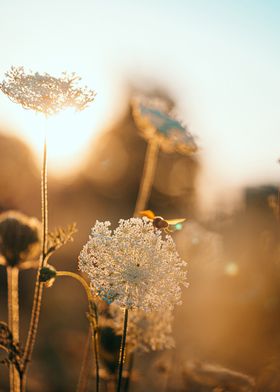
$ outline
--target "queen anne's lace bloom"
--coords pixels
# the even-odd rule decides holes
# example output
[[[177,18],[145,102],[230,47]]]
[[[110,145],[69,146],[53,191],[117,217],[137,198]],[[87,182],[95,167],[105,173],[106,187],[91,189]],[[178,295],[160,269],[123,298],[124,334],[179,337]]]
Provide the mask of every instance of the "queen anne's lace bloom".
[[[137,351],[144,352],[161,350],[174,348],[175,344],[172,334],[172,328],[173,316],[170,310],[158,312],[159,311],[147,312],[137,309],[130,312],[128,321],[127,344],[130,351]],[[111,304],[110,308],[110,312],[113,318],[113,327],[117,335],[122,335],[123,325],[123,312],[117,307]]]
[[[171,153],[173,152],[177,152],[188,155],[197,151],[197,146],[193,137],[189,131],[172,113],[167,102],[161,99],[155,99],[144,97],[137,97],[132,100],[132,111],[134,119],[140,131],[142,137],[143,137],[147,140],[156,139],[160,147],[163,151]]]
[[[51,76],[47,73],[41,74],[37,73],[25,73],[24,67],[13,67],[5,74],[6,78],[0,85],[0,89],[5,94],[13,101],[21,105],[26,109],[31,109],[35,111],[40,112],[46,115],[52,115],[68,107],[72,107],[79,111],[85,109],[89,103],[93,101],[96,93],[86,87],[79,87],[77,84],[81,78],[74,73],[70,74],[64,73],[58,78]]]
[[[120,220],[118,228],[113,232],[109,229],[110,222],[97,222],[91,231],[89,240],[82,250],[79,257],[79,268],[88,274],[91,282],[92,290],[108,303],[114,302],[120,306],[130,309],[135,308],[147,311],[172,308],[176,304],[180,304],[181,291],[180,284],[187,285],[186,280],[185,262],[179,258],[173,239],[169,236],[163,238],[161,231],[157,230],[147,218],[133,218],[126,220]]]

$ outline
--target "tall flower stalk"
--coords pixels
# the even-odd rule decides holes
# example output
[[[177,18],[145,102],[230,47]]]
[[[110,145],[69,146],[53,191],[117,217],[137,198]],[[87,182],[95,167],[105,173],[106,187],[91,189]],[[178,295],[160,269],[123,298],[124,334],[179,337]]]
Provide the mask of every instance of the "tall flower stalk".
[[[8,294],[8,325],[15,341],[19,342],[19,310],[18,287],[18,283],[19,271],[17,267],[8,266],[7,269]],[[14,392],[20,392],[20,376],[15,366],[16,365],[11,365],[9,371],[10,382],[11,390]]]
[[[146,140],[148,144],[145,158],[144,167],[134,213],[135,217],[139,211],[146,209],[151,192],[154,179],[159,150],[170,153],[177,152],[187,155],[194,153],[197,149],[194,139],[186,127],[174,117],[170,111],[169,105],[164,100],[144,97],[137,97],[132,100],[132,111],[133,117],[142,137]]]
[[[128,319],[128,310],[126,307],[124,310],[124,319],[122,336],[120,352],[119,361],[118,375],[117,388],[117,392],[121,392],[122,377],[124,361],[125,356],[126,340],[127,333]]]
[[[37,273],[33,301],[31,317],[26,344],[25,346],[23,358],[23,371],[24,377],[23,384],[25,389],[26,374],[27,366],[31,359],[36,338],[38,327],[41,306],[43,290],[43,286],[40,282],[40,271],[45,265],[47,257],[47,246],[48,224],[48,198],[47,175],[47,144],[46,133],[45,131],[44,140],[44,144],[43,157],[41,179],[41,204],[42,226],[42,242],[40,262],[39,267]]]
[[[0,90],[10,98],[14,102],[20,104],[23,108],[32,110],[41,113],[47,117],[57,113],[66,108],[71,107],[79,111],[84,109],[94,100],[95,92],[85,87],[79,87],[78,83],[81,79],[74,73],[70,74],[64,73],[59,78],[51,76],[46,73],[42,74],[30,72],[26,73],[23,67],[11,67],[2,83],[0,83]],[[42,245],[40,261],[36,279],[33,303],[30,323],[22,361],[22,390],[25,390],[26,375],[28,364],[30,363],[37,333],[43,292],[43,285],[40,281],[40,270],[46,265],[48,256],[48,216],[47,197],[48,193],[47,184],[47,143],[45,134],[41,184],[42,233]]]
[[[144,163],[144,167],[139,190],[135,207],[134,215],[137,215],[137,212],[145,209],[151,193],[152,187],[154,181],[156,166],[158,158],[159,147],[158,143],[156,139],[152,139],[148,141],[148,144]]]

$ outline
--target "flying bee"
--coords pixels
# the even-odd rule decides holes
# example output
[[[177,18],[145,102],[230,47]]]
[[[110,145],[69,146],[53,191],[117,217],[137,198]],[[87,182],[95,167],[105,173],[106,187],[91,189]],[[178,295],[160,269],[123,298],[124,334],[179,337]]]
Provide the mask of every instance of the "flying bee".
[[[170,232],[169,233],[173,232],[177,230],[181,230],[182,228],[182,223],[187,219],[181,218],[183,219],[175,219],[167,220],[160,216],[156,216],[154,212],[150,210],[143,210],[145,211],[140,211],[137,213],[141,216],[145,216],[146,217],[153,222],[154,227],[158,229],[162,229],[166,232]]]

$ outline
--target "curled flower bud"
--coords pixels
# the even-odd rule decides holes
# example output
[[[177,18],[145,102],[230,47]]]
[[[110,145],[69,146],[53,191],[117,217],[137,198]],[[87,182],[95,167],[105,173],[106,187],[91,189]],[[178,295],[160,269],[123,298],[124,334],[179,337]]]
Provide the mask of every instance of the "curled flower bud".
[[[40,282],[44,283],[45,286],[49,288],[50,287],[52,286],[55,280],[57,274],[56,270],[53,266],[49,265],[46,266],[41,268],[40,273],[40,279],[39,277]]]
[[[9,211],[4,213],[0,214],[0,259],[2,255],[1,264],[12,267],[16,266],[21,269],[26,268],[26,264],[33,266],[34,262],[31,262],[35,260],[37,263],[40,252],[40,222],[35,218],[28,217],[21,213],[13,211]]]

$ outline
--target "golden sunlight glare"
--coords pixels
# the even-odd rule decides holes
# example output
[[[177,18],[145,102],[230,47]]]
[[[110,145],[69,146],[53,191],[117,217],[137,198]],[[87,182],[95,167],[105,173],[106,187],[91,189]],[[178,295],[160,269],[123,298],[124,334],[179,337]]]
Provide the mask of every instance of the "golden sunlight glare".
[[[46,131],[48,146],[48,164],[51,174],[58,177],[72,175],[77,172],[88,156],[89,149],[97,134],[103,130],[112,119],[108,115],[108,107],[111,103],[106,90],[103,90],[96,100],[85,110],[78,113],[72,109],[68,109],[46,119],[42,115],[29,110],[24,110],[20,106],[10,103],[6,97],[2,97],[7,116],[6,124],[10,134],[16,135],[31,147],[39,163],[42,155],[44,135]]]

